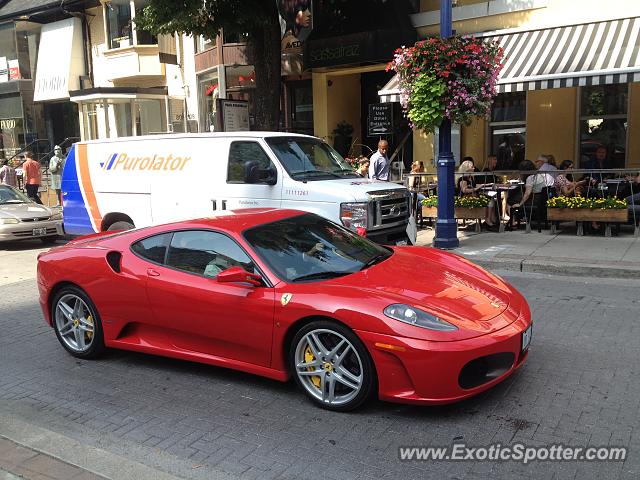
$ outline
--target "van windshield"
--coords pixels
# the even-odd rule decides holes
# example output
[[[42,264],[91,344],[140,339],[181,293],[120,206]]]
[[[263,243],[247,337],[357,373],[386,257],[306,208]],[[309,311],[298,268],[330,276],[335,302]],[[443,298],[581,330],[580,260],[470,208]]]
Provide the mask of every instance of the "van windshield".
[[[341,157],[334,149],[324,142],[308,138],[288,137],[266,138],[267,142],[286,170],[293,179],[306,181],[319,180],[324,180],[332,178],[354,178],[358,176],[348,162]]]

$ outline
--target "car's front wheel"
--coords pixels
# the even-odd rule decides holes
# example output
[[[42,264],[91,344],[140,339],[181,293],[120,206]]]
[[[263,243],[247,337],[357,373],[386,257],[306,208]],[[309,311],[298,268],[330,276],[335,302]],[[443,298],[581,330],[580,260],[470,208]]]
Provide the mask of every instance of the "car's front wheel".
[[[74,286],[67,286],[60,290],[55,297],[52,306],[52,312],[53,325],[57,338],[65,349],[76,357],[88,359],[98,357],[104,350],[104,342],[101,321],[95,305],[84,291]]]
[[[348,411],[357,408],[372,395],[376,383],[375,370],[370,355],[358,337],[349,329],[338,323],[323,320],[310,323],[299,330],[293,338],[289,354],[289,363],[296,382],[313,402],[324,408],[337,411]]]

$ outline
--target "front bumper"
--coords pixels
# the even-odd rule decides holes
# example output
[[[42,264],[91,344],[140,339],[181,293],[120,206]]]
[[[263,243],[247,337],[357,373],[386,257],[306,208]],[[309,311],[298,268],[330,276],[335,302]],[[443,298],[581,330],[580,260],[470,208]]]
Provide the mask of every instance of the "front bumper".
[[[528,356],[528,350],[521,351],[522,333],[531,323],[530,318],[519,317],[515,322],[493,333],[465,340],[452,342],[435,342],[385,335],[363,331],[356,331],[371,354],[378,374],[379,396],[381,400],[400,403],[427,404],[443,404],[455,402],[475,395],[490,388],[505,379],[521,366]],[[479,359],[493,369],[478,383],[477,378],[469,382],[470,370],[472,377],[477,370]],[[484,362],[485,357],[491,359],[512,359],[502,368],[493,368],[492,361]]]
[[[14,241],[19,240],[39,238],[51,236],[60,236],[64,235],[62,224],[62,220],[44,220],[46,221],[28,222],[22,222],[15,224],[7,224],[0,225],[0,241]],[[39,230],[42,229],[46,229],[41,232],[39,232],[34,235],[34,230]]]

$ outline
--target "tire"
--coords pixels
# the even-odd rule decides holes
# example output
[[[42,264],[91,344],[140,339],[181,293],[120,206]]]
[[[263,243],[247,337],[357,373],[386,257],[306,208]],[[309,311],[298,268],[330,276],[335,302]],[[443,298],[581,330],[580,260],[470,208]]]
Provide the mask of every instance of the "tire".
[[[344,412],[356,409],[371,397],[377,383],[375,370],[370,355],[361,341],[352,331],[337,322],[322,320],[307,324],[296,333],[292,341],[288,356],[289,367],[297,384],[312,402],[325,409]]]
[[[50,245],[56,242],[58,238],[58,236],[49,236],[45,237],[40,237],[41,242],[46,245]]]
[[[85,292],[76,286],[67,286],[60,290],[56,295],[52,303],[51,316],[55,333],[62,346],[73,356],[84,359],[93,359],[101,355],[105,350],[102,326],[100,317],[94,304]]]
[[[109,226],[107,230],[107,231],[111,231],[128,230],[135,228],[134,224],[131,223],[126,221],[117,221]]]

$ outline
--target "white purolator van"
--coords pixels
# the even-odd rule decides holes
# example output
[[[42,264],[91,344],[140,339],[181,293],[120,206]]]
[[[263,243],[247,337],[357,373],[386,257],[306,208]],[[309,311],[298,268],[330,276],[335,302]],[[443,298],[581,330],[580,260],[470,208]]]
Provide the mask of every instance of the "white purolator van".
[[[234,132],[230,133],[174,134],[87,141],[74,144],[66,160],[62,181],[64,228],[66,233],[76,235],[159,224],[178,220],[216,215],[243,208],[292,208],[315,213],[352,229],[364,226],[368,238],[381,243],[415,242],[415,230],[410,213],[410,193],[402,186],[395,183],[372,181],[357,176],[347,162],[325,142],[315,137],[277,132]]]

